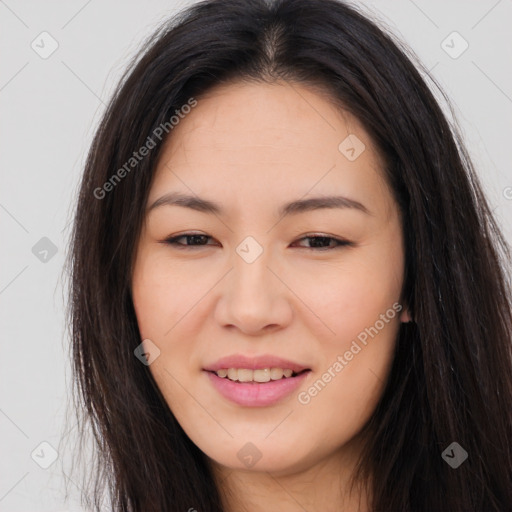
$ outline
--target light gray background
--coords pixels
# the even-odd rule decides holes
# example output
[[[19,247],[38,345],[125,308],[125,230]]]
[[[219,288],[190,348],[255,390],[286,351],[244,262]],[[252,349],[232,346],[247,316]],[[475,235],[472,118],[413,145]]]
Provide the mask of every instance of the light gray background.
[[[77,482],[68,482],[71,500],[63,503],[66,463],[72,455],[60,448],[70,384],[64,313],[62,267],[68,241],[71,212],[85,155],[95,128],[116,81],[143,39],[164,19],[191,2],[154,0],[147,2],[100,0],[78,1],[33,1],[0,0],[0,35],[2,47],[0,73],[0,140],[1,154],[0,224],[2,245],[0,276],[0,315],[3,350],[0,379],[0,433],[2,448],[0,475],[0,512],[79,510]],[[507,236],[512,243],[512,144],[511,140],[512,96],[511,50],[512,0],[447,1],[403,0],[358,1],[410,45],[452,99],[458,119],[493,208]],[[449,56],[440,44],[455,30],[469,43],[469,47],[457,60]],[[60,46],[48,59],[43,59],[30,47],[33,40],[42,47],[39,34],[47,30]],[[49,238],[58,251],[44,263],[31,250],[42,237]],[[44,440],[60,452],[57,461],[45,470],[35,460],[43,462],[52,455],[48,447],[37,448]],[[457,50],[460,40],[447,43]]]

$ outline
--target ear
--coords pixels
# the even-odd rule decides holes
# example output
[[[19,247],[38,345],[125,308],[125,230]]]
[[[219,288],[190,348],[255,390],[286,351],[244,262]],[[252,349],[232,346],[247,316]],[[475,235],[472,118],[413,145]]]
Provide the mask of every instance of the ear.
[[[413,322],[413,320],[408,307],[405,307],[402,312],[400,316],[400,320],[402,323],[406,323]]]

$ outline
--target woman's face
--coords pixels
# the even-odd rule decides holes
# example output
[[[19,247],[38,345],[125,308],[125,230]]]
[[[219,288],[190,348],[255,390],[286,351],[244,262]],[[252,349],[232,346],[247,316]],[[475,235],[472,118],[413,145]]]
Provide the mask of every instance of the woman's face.
[[[316,465],[346,448],[371,415],[381,395],[389,371],[399,325],[409,317],[399,301],[405,264],[399,212],[383,176],[382,164],[366,132],[353,116],[340,114],[325,97],[302,85],[229,84],[210,91],[173,129],[161,157],[149,195],[145,224],[140,237],[132,279],[132,294],[142,341],[151,356],[149,368],[167,403],[187,435],[211,459],[222,466],[283,474]],[[233,368],[227,378],[211,370]],[[181,205],[172,200],[182,195]],[[176,237],[174,245],[165,241]]]

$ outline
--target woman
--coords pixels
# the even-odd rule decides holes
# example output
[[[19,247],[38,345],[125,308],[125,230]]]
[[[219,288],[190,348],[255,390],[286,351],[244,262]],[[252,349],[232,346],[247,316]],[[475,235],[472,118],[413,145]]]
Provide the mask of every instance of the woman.
[[[504,264],[510,256],[462,143],[413,64],[390,38],[353,8],[334,0],[211,0],[194,5],[156,33],[124,76],[98,129],[86,165],[77,208],[70,259],[72,283],[70,316],[78,400],[85,405],[80,431],[90,422],[99,448],[94,501],[99,509],[101,483],[107,480],[114,510],[154,511],[358,510],[363,511],[510,511],[512,504],[512,420],[511,299]]]

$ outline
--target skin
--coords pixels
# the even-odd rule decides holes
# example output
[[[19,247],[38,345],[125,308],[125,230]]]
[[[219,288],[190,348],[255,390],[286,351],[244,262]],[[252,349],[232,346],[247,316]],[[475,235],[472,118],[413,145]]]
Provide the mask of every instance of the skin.
[[[357,435],[370,417],[382,393],[388,375],[399,324],[410,319],[406,306],[389,321],[307,404],[299,403],[298,394],[308,390],[350,347],[357,336],[400,301],[404,270],[404,250],[399,212],[383,174],[382,163],[367,133],[353,116],[334,107],[326,95],[303,85],[281,82],[276,84],[230,83],[211,90],[173,130],[164,147],[149,194],[148,205],[172,190],[218,202],[226,211],[221,216],[175,205],[164,205],[148,211],[140,237],[132,277],[132,295],[142,340],[150,339],[161,353],[148,367],[174,415],[190,439],[208,456],[228,511],[367,510],[370,497],[358,490],[349,493],[347,484],[363,442]],[[201,368],[230,354],[272,354],[301,363],[313,370],[296,392],[270,407],[240,407],[219,394]],[[337,194],[362,203],[369,213],[352,208],[325,208],[278,218],[278,207],[291,200]],[[249,235],[263,248],[263,253],[251,264],[240,257],[235,248]],[[351,133],[366,145],[364,151],[352,162],[337,147]],[[254,466],[248,468],[236,455],[250,441],[262,456]],[[316,249],[306,236],[320,235],[351,241],[352,246],[337,246],[332,240],[324,243],[329,249]],[[202,241],[180,238],[183,249],[164,243],[166,238],[191,232],[212,237]]]

